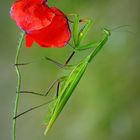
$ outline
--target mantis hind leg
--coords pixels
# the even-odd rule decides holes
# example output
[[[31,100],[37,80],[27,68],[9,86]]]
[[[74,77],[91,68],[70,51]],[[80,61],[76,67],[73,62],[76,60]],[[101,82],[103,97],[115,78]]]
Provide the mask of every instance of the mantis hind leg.
[[[63,77],[62,77],[58,79],[54,80],[48,88],[46,92],[43,94],[32,91],[20,91],[20,93],[25,94],[31,94],[39,96],[47,96],[50,92],[53,87],[58,83],[60,84],[62,82],[66,79],[66,76],[65,76]],[[57,86],[58,86],[58,85],[57,84]]]
[[[28,65],[39,62],[43,60],[46,60],[54,64],[60,68],[69,69],[67,68],[72,67],[70,65],[62,64],[59,62],[55,60],[48,57],[42,57],[42,58],[29,62],[21,63],[13,64],[16,66],[23,66]]]
[[[38,105],[34,107],[30,108],[23,112],[14,117],[13,119],[16,119],[21,116],[36,109],[49,104],[54,101],[57,100],[58,96],[59,96],[59,92],[60,84],[62,81],[63,83],[64,77],[63,77],[59,78],[59,79],[54,81],[51,85],[48,90],[49,91],[50,91],[53,86],[57,83],[56,94],[55,98],[42,104]],[[48,95],[49,92],[47,92],[47,94],[45,93],[44,95],[37,93],[37,94],[34,92],[23,91],[20,93],[29,93],[37,95],[46,96]]]
[[[46,105],[49,104],[55,100],[54,98],[53,100],[46,102],[37,106],[31,108],[19,114],[12,119],[17,119],[19,117],[29,112],[41,107]]]

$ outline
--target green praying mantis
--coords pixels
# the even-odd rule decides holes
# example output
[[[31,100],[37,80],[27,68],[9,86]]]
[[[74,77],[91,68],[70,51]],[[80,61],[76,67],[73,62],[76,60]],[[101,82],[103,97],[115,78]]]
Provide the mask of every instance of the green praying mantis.
[[[103,31],[103,36],[101,40],[101,41],[96,42],[92,42],[88,44],[84,45],[81,45],[81,43],[86,36],[87,33],[91,26],[92,26],[93,22],[92,20],[80,20],[78,15],[74,15],[73,30],[73,46],[70,46],[73,48],[73,52],[68,59],[65,64],[61,64],[58,62],[54,60],[47,57],[42,58],[44,59],[54,63],[58,66],[62,68],[70,69],[70,73],[66,76],[61,77],[54,81],[50,86],[45,94],[43,94],[27,91],[18,91],[16,92],[25,93],[29,93],[42,96],[47,96],[50,91],[54,86],[56,83],[57,85],[57,93],[55,98],[49,102],[44,103],[38,106],[31,108],[28,110],[18,115],[15,115],[14,118],[15,119],[24,114],[30,111],[45,105],[48,104],[49,104],[48,108],[48,112],[46,117],[45,120],[46,128],[44,134],[48,134],[47,133],[53,125],[56,120],[60,114],[64,107],[67,102],[71,96],[74,90],[75,89],[86,70],[88,65],[94,58],[107,42],[110,35],[111,35],[110,30],[104,28]],[[76,52],[81,51],[88,50],[86,49],[91,49],[93,48],[89,55],[88,55],[76,65],[72,66],[68,65],[68,63]],[[79,30],[79,23],[82,22],[86,22],[84,26]],[[15,63],[16,68],[17,67],[21,65],[26,65],[31,63],[23,63],[21,64]]]

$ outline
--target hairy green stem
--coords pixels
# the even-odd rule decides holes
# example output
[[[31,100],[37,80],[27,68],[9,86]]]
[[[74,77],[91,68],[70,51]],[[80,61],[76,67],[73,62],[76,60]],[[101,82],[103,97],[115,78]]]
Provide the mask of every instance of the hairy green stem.
[[[21,48],[24,38],[25,33],[23,31],[21,35],[21,36],[17,49],[15,60],[15,66],[16,71],[17,75],[17,92],[15,101],[15,105],[13,114],[13,118],[16,116],[17,116],[18,107],[19,103],[20,92],[21,82],[21,76],[20,71],[18,65],[17,66],[16,64],[18,64],[19,56]],[[16,140],[16,126],[17,120],[16,119],[17,118],[13,119],[13,126],[12,136],[12,140]]]

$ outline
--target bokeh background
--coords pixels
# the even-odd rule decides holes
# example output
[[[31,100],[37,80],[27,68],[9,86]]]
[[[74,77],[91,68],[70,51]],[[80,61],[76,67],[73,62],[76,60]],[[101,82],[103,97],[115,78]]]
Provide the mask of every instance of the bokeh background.
[[[104,27],[111,28],[123,25],[130,25],[129,27],[125,27],[112,32],[110,39],[103,50],[98,55],[94,61],[90,64],[86,72],[68,103],[53,127],[47,136],[43,135],[44,128],[43,120],[47,112],[47,106],[43,107],[24,115],[18,119],[17,134],[17,140],[86,140],[140,140],[140,69],[139,65],[140,61],[139,56],[140,32],[139,28],[140,22],[140,0],[73,0],[75,1],[69,0],[49,0],[50,5],[54,5],[66,13],[77,13],[82,17],[91,18],[95,21],[95,25],[94,25],[85,41],[86,44],[89,40],[96,40],[101,38],[101,28]],[[16,85],[17,78],[13,64],[20,31],[13,21],[9,18],[9,10],[13,0],[2,0],[0,3],[0,140],[11,140],[12,116],[12,112],[14,104]],[[23,76],[22,89],[44,93],[51,82],[57,77],[63,74],[62,70],[50,63],[43,61],[20,68]],[[35,44],[32,48],[28,49],[23,48],[20,57],[20,62],[28,62],[39,58],[43,56],[47,56],[55,59],[63,63],[72,51],[70,47],[66,47],[62,49],[42,49]],[[19,111],[20,112],[46,101],[48,98],[33,96],[35,95],[21,95]],[[88,50],[87,52],[76,55],[71,62],[72,64],[77,62],[90,52]]]

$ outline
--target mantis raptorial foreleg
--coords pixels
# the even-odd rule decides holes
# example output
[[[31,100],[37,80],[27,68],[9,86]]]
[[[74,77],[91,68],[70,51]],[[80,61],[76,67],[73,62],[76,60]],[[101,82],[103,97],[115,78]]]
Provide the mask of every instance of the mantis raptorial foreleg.
[[[93,21],[88,19],[81,19],[80,20],[79,15],[75,14],[69,14],[69,16],[73,16],[74,17],[73,26],[73,39],[74,47],[71,47],[76,51],[81,51],[89,49],[97,46],[98,42],[95,42],[95,41],[85,45],[81,45],[82,40],[84,39],[87,33],[91,27],[93,23]],[[79,24],[80,22],[85,23],[81,29],[79,29]]]
[[[93,23],[93,21],[85,18],[84,19],[80,19],[79,16],[80,15],[74,14],[68,14],[65,16],[70,17],[68,16],[74,17],[74,21],[73,21],[68,18],[69,22],[73,23],[73,36],[72,34],[73,38],[74,48],[75,48],[80,45],[81,42],[85,37],[90,28]],[[79,29],[79,23],[85,23],[82,28]]]

